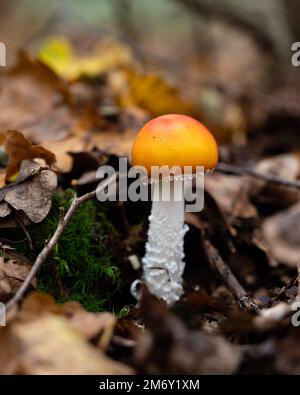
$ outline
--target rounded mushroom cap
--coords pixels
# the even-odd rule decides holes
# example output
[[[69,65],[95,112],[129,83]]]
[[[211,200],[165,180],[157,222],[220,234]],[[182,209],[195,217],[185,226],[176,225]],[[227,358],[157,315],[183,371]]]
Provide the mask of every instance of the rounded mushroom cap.
[[[134,166],[142,166],[147,169],[148,175],[151,174],[151,166],[180,166],[183,172],[183,166],[192,166],[195,173],[197,166],[202,166],[207,170],[213,169],[216,165],[218,160],[218,148],[215,139],[205,126],[198,121],[188,116],[176,114],[170,114],[155,118],[145,124],[138,133],[134,142],[132,150],[132,162]]]

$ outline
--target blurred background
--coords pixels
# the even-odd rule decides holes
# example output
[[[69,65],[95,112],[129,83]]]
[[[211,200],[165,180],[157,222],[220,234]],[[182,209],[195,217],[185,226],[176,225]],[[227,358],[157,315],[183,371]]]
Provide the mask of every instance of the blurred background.
[[[299,115],[298,89],[299,70],[291,65],[291,44],[300,37],[300,3],[295,0],[265,0],[261,1],[209,0],[88,0],[84,2],[77,0],[50,1],[42,0],[1,0],[0,37],[7,47],[8,66],[13,64],[18,50],[23,49],[32,54],[38,53],[42,48],[44,59],[53,64],[57,59],[57,51],[66,51],[66,45],[70,45],[77,54],[91,54],[99,43],[106,40],[105,53],[112,52],[111,57],[118,59],[108,61],[111,67],[132,63],[142,68],[143,72],[153,72],[171,84],[175,84],[183,98],[191,102],[191,106],[172,107],[179,112],[195,114],[207,121],[221,142],[245,143],[247,134],[261,128],[271,118],[285,116],[298,119]],[[135,92],[136,102],[143,108],[144,96],[152,95],[154,103],[157,92],[154,83],[148,87],[138,88],[146,92]],[[110,49],[107,40],[118,42],[121,55],[116,54],[116,46]],[[157,116],[159,105],[149,104],[151,113]],[[51,42],[45,50],[45,39],[55,36],[56,40]],[[130,52],[127,59],[124,53],[125,46]],[[71,72],[68,76],[72,78],[79,76]],[[161,113],[170,110],[166,104]]]

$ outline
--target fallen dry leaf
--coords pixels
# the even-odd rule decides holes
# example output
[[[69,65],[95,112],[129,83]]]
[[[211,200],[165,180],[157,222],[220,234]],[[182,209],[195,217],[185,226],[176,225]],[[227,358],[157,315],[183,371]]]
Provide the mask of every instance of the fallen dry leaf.
[[[98,343],[99,347],[104,350],[109,344],[117,321],[116,316],[109,312],[93,313],[86,311],[77,301],[70,301],[66,302],[61,305],[56,305],[54,298],[46,294],[38,292],[31,292],[25,300],[22,306],[21,316],[23,320],[30,321],[44,314],[56,314],[67,318],[72,327],[82,335],[88,339],[92,339],[99,336]]]
[[[32,145],[30,141],[24,137],[22,133],[15,131],[10,130],[6,134],[6,136],[4,144],[5,150],[9,158],[6,177],[8,180],[18,172],[22,161],[25,160],[32,160],[36,158],[43,158],[50,167],[56,160],[55,155],[50,151],[38,145]]]
[[[43,374],[133,374],[134,372],[132,368],[115,361],[106,356],[103,351],[89,343],[88,340],[101,333],[101,339],[105,342],[110,340],[116,320],[111,313],[90,313],[86,311],[76,302],[68,302],[62,305],[57,305],[51,296],[33,291],[24,301],[18,318],[10,321],[5,329],[0,328],[0,349],[5,351],[6,363],[1,363],[2,351],[0,355],[0,373]]]
[[[0,374],[2,375],[15,374],[17,370],[18,363],[17,356],[17,347],[14,341],[9,327],[0,327],[0,346],[1,350],[0,355]]]
[[[187,329],[184,325],[178,318],[168,311],[166,306],[148,293],[145,293],[141,302],[141,315],[148,329],[139,337],[135,352],[135,358],[141,372],[148,374],[154,374],[158,373],[163,374],[231,374],[237,369],[241,358],[241,349],[237,346],[232,345],[220,336],[212,336],[198,330],[192,331]]]
[[[254,217],[257,215],[255,207],[250,203],[248,195],[248,183],[247,178],[226,175],[218,173],[213,173],[205,178],[205,188],[214,198],[225,215],[230,216],[236,216],[245,218]]]
[[[69,114],[68,121],[65,118],[59,123],[65,126],[59,129],[57,125],[59,117],[55,117],[56,108],[60,112],[64,102],[68,100],[68,92],[65,84],[53,71],[40,61],[31,60],[26,53],[21,52],[15,66],[6,70],[2,76],[1,83],[0,105],[1,109],[0,120],[0,126],[1,130],[9,130],[7,129],[21,130],[27,135],[39,142],[51,139],[61,139],[66,137],[70,132],[72,121],[71,113]],[[51,126],[49,123],[46,131],[44,127],[39,130],[39,123],[43,124],[49,117],[55,120]],[[62,105],[57,106],[58,102]]]
[[[70,301],[72,302],[67,302],[62,305],[63,311],[66,317],[68,317],[73,328],[74,328],[85,337],[91,339],[100,334],[101,333],[98,343],[101,349],[106,349],[110,342],[117,319],[114,315],[108,312],[98,313],[93,313],[86,311],[78,302]]]
[[[266,219],[262,225],[262,232],[264,237],[273,256],[280,262],[292,267],[296,267],[300,260],[300,203],[297,203],[289,208],[274,215]]]
[[[300,190],[290,188],[283,186],[273,185],[262,180],[254,179],[248,180],[249,196],[254,199],[258,204],[268,206],[268,209],[278,210],[289,206],[300,200]],[[256,172],[273,176],[292,181],[296,180],[300,173],[300,161],[298,156],[292,153],[284,154],[262,160],[257,163],[255,167]]]
[[[70,322],[65,318],[51,314],[46,314],[41,317],[29,322],[23,323],[16,323],[11,327],[12,341],[16,344],[17,352],[16,358],[17,362],[17,372],[24,374],[77,374],[132,374],[133,370],[129,367],[112,360],[99,350],[88,343],[82,335],[73,328]]]
[[[1,298],[2,293],[8,294],[15,293],[26,278],[30,271],[31,267],[27,260],[15,259],[4,260],[4,258],[0,256],[0,278],[2,274],[2,279],[0,282],[0,300],[5,300]],[[35,277],[31,283],[32,287],[36,287],[37,283]],[[3,283],[1,288],[1,281],[6,282],[6,287]]]
[[[8,226],[6,219],[13,214],[11,208],[20,211],[26,215],[26,218],[35,223],[41,222],[48,215],[52,202],[52,194],[57,186],[57,175],[52,171],[32,161],[24,160],[21,164],[20,173],[15,183],[9,185],[0,189],[0,201],[2,217],[0,226]],[[7,213],[7,217],[3,215]]]

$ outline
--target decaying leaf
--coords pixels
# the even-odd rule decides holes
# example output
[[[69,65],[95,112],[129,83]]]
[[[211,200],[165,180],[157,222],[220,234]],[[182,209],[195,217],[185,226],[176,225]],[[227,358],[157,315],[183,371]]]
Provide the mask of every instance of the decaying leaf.
[[[284,186],[273,185],[262,180],[252,179],[248,181],[249,185],[249,196],[255,199],[256,202],[261,205],[268,205],[269,210],[272,209],[276,210],[290,206],[300,200],[300,191],[296,189],[292,189]],[[298,156],[292,153],[284,154],[261,160],[256,164],[255,169],[258,173],[267,174],[265,175],[273,176],[292,181],[296,180],[300,173],[300,161]]]
[[[0,202],[0,218],[3,218],[7,216],[11,213],[11,209],[7,203],[6,202],[2,202],[1,204]]]
[[[135,357],[138,365],[143,373],[152,374],[160,373],[161,374],[218,374],[229,374],[234,372],[237,368],[241,359],[241,351],[239,347],[229,344],[224,338],[216,336],[210,336],[204,332],[188,330],[181,321],[168,311],[165,305],[147,293],[144,294],[141,304],[141,314],[147,327],[147,331],[140,336],[137,346]]]
[[[46,148],[56,153],[57,162],[56,163],[57,167],[62,171],[67,172],[71,171],[72,165],[72,158],[69,154],[69,152],[77,153],[80,152],[85,151],[89,152],[95,146],[107,154],[111,154],[126,157],[130,157],[132,144],[136,135],[136,130],[129,129],[122,132],[115,130],[109,131],[105,131],[91,135],[87,134],[82,136],[73,136],[63,141],[51,141],[44,143]]]
[[[6,260],[2,257],[0,257],[0,273],[2,273],[2,281],[6,283],[6,286],[4,287],[2,282],[2,290],[0,284],[0,300],[5,300],[1,298],[1,294],[8,294],[15,293],[27,276],[31,268],[30,264],[28,263],[26,259],[20,260],[22,259],[12,259]],[[36,279],[34,279],[31,284],[32,286],[36,287]]]
[[[257,214],[255,207],[250,203],[248,193],[248,182],[246,178],[226,175],[218,173],[214,173],[205,178],[205,188],[214,198],[226,216],[234,216],[246,218],[255,217]]]
[[[16,358],[18,362],[17,371],[23,374],[128,374],[133,373],[132,369],[120,363],[111,360],[101,352],[86,342],[83,336],[79,334],[65,318],[57,316],[51,314],[47,314],[30,322],[22,323],[17,323],[11,327],[12,339],[17,346],[17,354]]]
[[[133,369],[109,358],[98,348],[87,341],[100,333],[105,334],[105,327],[112,333],[115,321],[108,317],[108,313],[99,313],[95,314],[86,312],[78,303],[69,302],[61,306],[56,305],[52,297],[39,293],[33,293],[25,300],[18,319],[10,321],[4,331],[0,331],[0,348],[5,351],[6,363],[0,363],[0,373],[43,374],[130,374],[134,373]],[[2,351],[0,357],[1,362]]]
[[[25,160],[32,160],[36,158],[43,158],[50,167],[56,161],[56,157],[53,153],[39,145],[32,145],[30,141],[24,137],[22,133],[15,131],[10,130],[6,133],[6,137],[4,145],[5,146],[5,150],[9,157],[9,161],[7,169],[7,173],[6,177],[8,180],[18,172],[22,161]]]
[[[107,312],[99,313],[91,313],[86,311],[79,303],[71,301],[61,305],[65,316],[68,317],[73,328],[74,328],[84,336],[89,339],[91,339],[95,337],[101,333],[98,343],[102,349],[106,349],[110,341],[113,334],[114,328],[117,321],[116,317],[112,314]]]
[[[297,203],[289,208],[270,217],[265,220],[262,226],[263,235],[269,247],[271,252],[278,261],[286,264],[292,267],[296,267],[300,260],[300,203]]]
[[[47,215],[51,207],[52,199],[52,194],[57,185],[57,174],[47,168],[44,168],[35,162],[27,160],[21,161],[20,173],[16,180],[16,182],[0,189],[0,204],[2,208],[2,218],[5,220],[12,214],[12,208],[25,214],[27,219],[35,223],[41,222]],[[8,226],[8,224],[4,221],[3,226]],[[7,216],[4,215],[6,212]]]
[[[71,113],[69,113],[68,119],[65,117],[61,120],[54,116],[56,109],[61,112],[68,95],[66,86],[60,78],[56,76],[53,71],[40,61],[31,60],[26,53],[22,52],[19,56],[17,63],[14,67],[7,69],[4,73],[1,82],[0,107],[1,107],[0,122],[0,128],[3,130],[21,130],[28,136],[32,137],[37,141],[49,140],[53,139],[57,140],[66,137],[70,132],[72,122]],[[55,120],[47,127],[39,129],[39,124],[50,118]],[[60,122],[61,128],[57,127]],[[56,106],[60,102],[61,106]],[[41,132],[45,133],[42,136]]]
[[[117,321],[115,316],[112,314],[107,312],[101,313],[92,313],[85,310],[78,302],[72,301],[66,302],[61,305],[55,304],[54,298],[49,295],[37,292],[32,292],[25,300],[22,307],[22,318],[25,320],[31,320],[44,314],[48,314],[49,313],[63,316],[68,319],[72,327],[82,335],[88,339],[93,339],[98,337],[98,343],[101,349],[105,349],[108,345],[112,337],[115,325]]]

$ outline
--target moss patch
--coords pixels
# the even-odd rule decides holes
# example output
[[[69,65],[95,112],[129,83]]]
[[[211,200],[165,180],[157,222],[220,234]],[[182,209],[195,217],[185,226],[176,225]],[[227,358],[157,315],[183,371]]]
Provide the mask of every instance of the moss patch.
[[[109,222],[106,209],[93,201],[88,201],[78,208],[54,249],[52,254],[43,265],[38,277],[38,288],[55,296],[58,302],[62,302],[66,300],[76,300],[83,304],[89,311],[118,310],[123,306],[114,306],[112,301],[113,295],[119,291],[121,286],[121,278],[119,269],[114,263],[113,251],[118,239],[118,235],[113,225]],[[58,193],[54,195],[52,208],[48,216],[42,223],[27,228],[34,242],[34,251],[30,251],[27,242],[19,245],[17,249],[34,262],[34,260],[56,228],[60,214],[60,206],[67,210],[73,197],[73,190],[68,190],[63,193]]]

